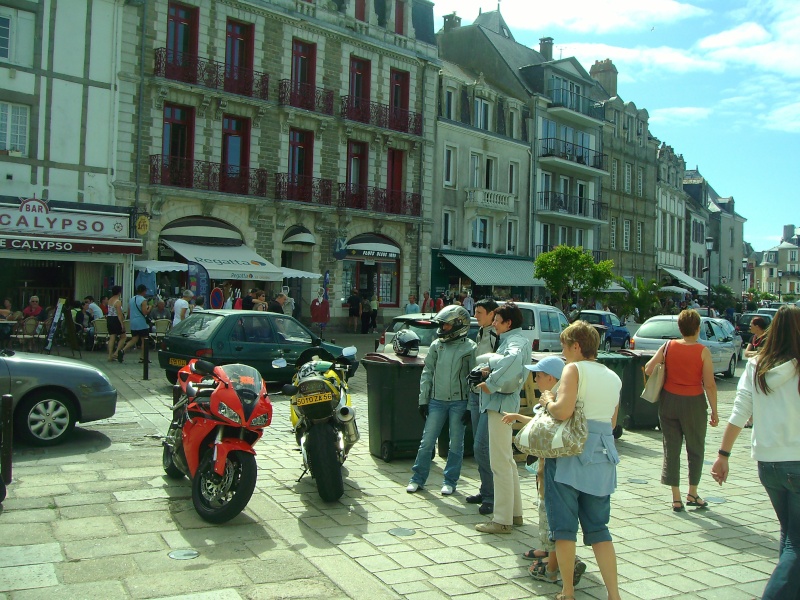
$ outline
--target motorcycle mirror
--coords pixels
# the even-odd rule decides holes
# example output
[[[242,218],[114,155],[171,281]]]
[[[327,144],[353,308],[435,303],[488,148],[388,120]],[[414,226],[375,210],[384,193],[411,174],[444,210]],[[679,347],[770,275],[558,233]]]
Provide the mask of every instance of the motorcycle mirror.
[[[288,364],[286,360],[282,358],[280,358],[272,361],[272,367],[275,368],[284,368],[288,366]]]
[[[285,384],[282,388],[282,393],[283,395],[292,396],[296,395],[298,391],[298,387],[291,384]]]
[[[199,360],[193,364],[193,368],[195,372],[204,375],[209,375],[213,373],[215,366],[214,364],[208,361],[204,360]]]
[[[357,348],[354,346],[348,346],[350,347],[345,347],[342,352],[342,356],[347,357],[347,358],[355,356],[357,353]]]

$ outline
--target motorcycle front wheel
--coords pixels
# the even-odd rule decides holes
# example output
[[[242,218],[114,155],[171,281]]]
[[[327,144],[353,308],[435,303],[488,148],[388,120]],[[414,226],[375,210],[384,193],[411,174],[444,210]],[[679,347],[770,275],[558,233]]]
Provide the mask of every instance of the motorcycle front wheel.
[[[312,475],[317,484],[318,492],[323,501],[330,502],[338,500],[344,493],[341,467],[337,453],[337,437],[336,432],[332,426],[324,424],[312,428],[306,435],[306,453]]]
[[[257,477],[257,469],[255,457],[250,453],[239,451],[230,452],[227,457],[224,473],[221,477],[214,472],[213,449],[209,449],[205,454],[192,481],[192,500],[198,515],[205,521],[217,524],[226,522],[240,513],[246,506],[253,494]]]

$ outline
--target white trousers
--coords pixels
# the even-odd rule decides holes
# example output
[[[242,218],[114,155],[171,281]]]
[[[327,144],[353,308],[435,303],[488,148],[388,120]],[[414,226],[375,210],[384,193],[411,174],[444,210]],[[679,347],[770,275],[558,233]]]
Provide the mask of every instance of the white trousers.
[[[493,522],[505,525],[512,525],[514,516],[522,517],[522,505],[518,469],[513,457],[512,442],[512,425],[502,423],[502,416],[498,411],[487,410],[489,438],[490,464],[494,480],[494,503]]]

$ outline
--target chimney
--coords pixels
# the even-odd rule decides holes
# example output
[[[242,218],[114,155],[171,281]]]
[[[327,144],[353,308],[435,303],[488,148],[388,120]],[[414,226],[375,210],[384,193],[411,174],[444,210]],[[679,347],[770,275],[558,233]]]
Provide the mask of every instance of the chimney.
[[[553,37],[541,37],[540,40],[540,47],[539,52],[544,58],[546,62],[552,61],[553,57]]]
[[[606,59],[602,61],[595,61],[590,70],[590,75],[604,87],[611,97],[617,96],[617,80],[618,72],[611,59]]]
[[[444,31],[447,32],[454,29],[459,28],[461,24],[461,18],[457,16],[455,10],[453,13],[448,15],[444,15]]]
[[[795,231],[795,225],[784,225],[783,230],[782,241],[792,241],[794,237]]]

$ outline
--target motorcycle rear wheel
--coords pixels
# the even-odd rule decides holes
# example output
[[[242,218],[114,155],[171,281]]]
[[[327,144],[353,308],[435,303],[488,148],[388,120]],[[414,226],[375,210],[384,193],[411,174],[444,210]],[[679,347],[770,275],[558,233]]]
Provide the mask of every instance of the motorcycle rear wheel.
[[[344,491],[341,466],[337,454],[337,437],[336,432],[332,426],[324,424],[312,428],[306,435],[306,453],[312,475],[317,484],[318,492],[322,500],[326,502],[334,502],[342,496]]]
[[[163,448],[162,457],[162,466],[168,478],[178,480],[183,478],[184,474],[175,464],[173,460],[173,450],[165,443]]]
[[[214,472],[213,449],[209,449],[204,455],[192,481],[192,500],[198,515],[205,521],[217,524],[226,522],[238,515],[246,506],[253,494],[257,477],[257,467],[254,455],[241,451],[230,452],[227,457],[224,474],[220,477]]]

